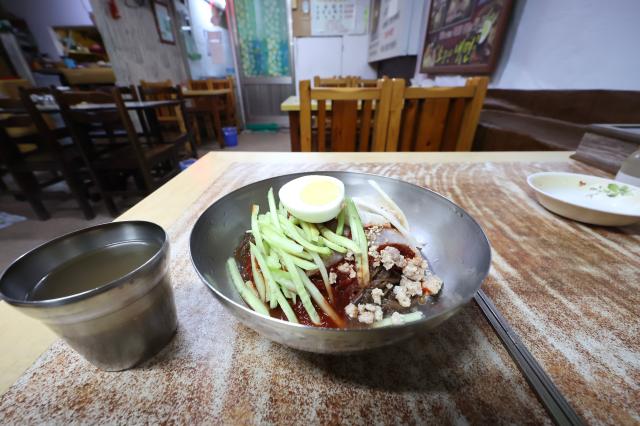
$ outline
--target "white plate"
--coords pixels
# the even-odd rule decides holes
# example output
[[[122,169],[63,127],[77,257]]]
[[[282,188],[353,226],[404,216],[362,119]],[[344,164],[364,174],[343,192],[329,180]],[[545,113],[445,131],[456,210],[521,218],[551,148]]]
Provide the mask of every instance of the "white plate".
[[[640,221],[640,188],[614,180],[587,175],[561,172],[543,172],[530,175],[527,180],[530,187],[535,190],[538,201],[547,209],[562,216],[578,221],[597,225],[614,226],[628,225]]]

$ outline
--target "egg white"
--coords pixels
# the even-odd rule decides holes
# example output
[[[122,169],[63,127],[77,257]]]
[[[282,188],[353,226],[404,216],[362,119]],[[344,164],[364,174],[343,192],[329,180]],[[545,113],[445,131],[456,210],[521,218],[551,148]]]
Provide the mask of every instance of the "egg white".
[[[301,220],[312,223],[323,223],[335,218],[339,213],[343,203],[345,190],[344,185],[340,180],[329,176],[319,175],[307,175],[290,181],[281,187],[278,194],[280,200],[287,211],[292,215]],[[328,202],[321,205],[311,205],[303,201],[301,197],[301,192],[310,182],[321,180],[330,182],[338,188],[338,195],[333,199]]]

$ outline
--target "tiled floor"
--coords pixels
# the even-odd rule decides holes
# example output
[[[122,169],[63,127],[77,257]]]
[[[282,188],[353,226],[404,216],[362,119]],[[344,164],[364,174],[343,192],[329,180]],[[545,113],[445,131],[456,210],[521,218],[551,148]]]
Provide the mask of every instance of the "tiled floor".
[[[15,200],[13,196],[0,193],[0,211],[24,216],[28,219],[0,230],[0,271],[4,270],[14,260],[27,251],[51,239],[78,229],[112,220],[101,202],[93,204],[98,216],[90,221],[85,220],[81,212],[77,207],[73,199],[46,201],[45,204],[53,217],[47,221],[39,221],[35,216],[27,203]],[[230,151],[289,151],[289,135],[288,130],[282,130],[278,132],[242,132],[239,136],[238,146],[225,148]],[[219,145],[212,143],[202,144],[199,150],[200,155],[210,151],[220,151]],[[131,206],[137,200],[129,199],[128,202]],[[124,210],[128,206],[118,203]],[[9,180],[4,176],[5,181]]]
[[[257,132],[245,131],[240,134],[237,147],[227,147],[223,150],[242,151],[268,151],[273,152],[275,151],[286,152],[290,151],[290,141],[288,129],[283,129],[277,132]],[[202,146],[207,150],[220,150],[218,144],[211,143]]]

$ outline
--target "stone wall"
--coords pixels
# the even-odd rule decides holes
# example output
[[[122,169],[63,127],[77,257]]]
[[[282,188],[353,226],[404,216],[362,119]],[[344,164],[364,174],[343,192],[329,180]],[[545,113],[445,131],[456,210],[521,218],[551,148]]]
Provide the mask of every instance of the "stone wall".
[[[174,18],[174,30],[176,30],[176,45],[160,43],[150,0],[142,7],[128,7],[123,0],[116,0],[122,18],[114,20],[109,13],[106,0],[91,0],[96,24],[101,34],[108,53],[119,85],[140,84],[140,80],[155,81],[170,79],[175,84],[186,81],[189,77],[185,66],[177,31],[176,22]],[[135,1],[128,4],[134,5]]]

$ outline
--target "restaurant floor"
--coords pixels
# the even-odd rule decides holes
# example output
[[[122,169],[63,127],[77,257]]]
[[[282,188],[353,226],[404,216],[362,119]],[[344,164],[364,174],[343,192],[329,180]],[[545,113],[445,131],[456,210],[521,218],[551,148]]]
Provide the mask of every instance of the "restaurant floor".
[[[68,233],[81,228],[111,221],[112,219],[101,202],[93,203],[97,216],[89,221],[85,219],[73,199],[55,200],[46,200],[45,204],[52,217],[46,221],[39,221],[26,202],[18,201],[8,194],[0,194],[0,211],[26,217],[26,220],[15,223],[5,228],[0,229],[0,272],[10,265],[12,261],[27,251],[58,236]],[[225,148],[225,151],[289,151],[289,133],[287,129],[276,132],[243,132],[239,134],[238,143],[236,147]],[[219,146],[215,143],[209,142],[202,145],[198,149],[200,157],[209,151],[220,151]],[[119,203],[123,211],[134,204],[138,200],[130,199],[128,205]]]

